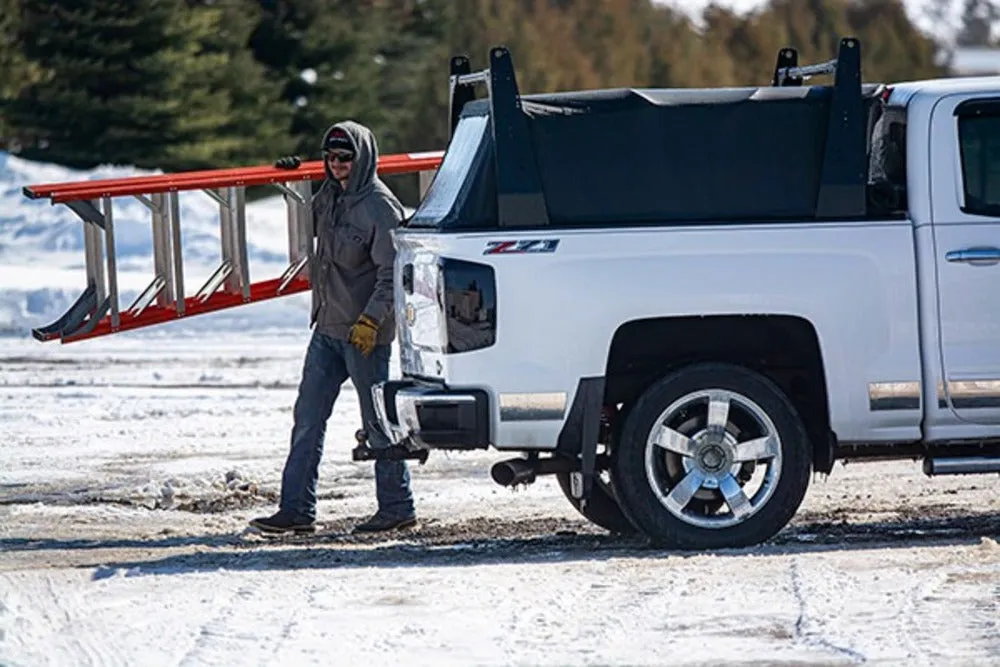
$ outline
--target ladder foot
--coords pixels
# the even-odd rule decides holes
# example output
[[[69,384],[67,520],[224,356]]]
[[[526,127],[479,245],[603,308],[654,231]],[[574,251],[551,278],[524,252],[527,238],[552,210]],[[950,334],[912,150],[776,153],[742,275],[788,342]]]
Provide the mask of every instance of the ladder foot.
[[[100,307],[93,311],[88,319],[79,326],[72,329],[64,330],[60,333],[63,342],[69,342],[75,338],[81,336],[88,334],[93,331],[100,321],[107,315],[110,310],[111,304],[111,298],[106,298],[100,306]]]
[[[97,307],[97,297],[95,285],[89,285],[64,314],[55,321],[48,325],[32,329],[32,334],[35,339],[43,342],[64,336],[80,328],[88,316],[93,314]]]

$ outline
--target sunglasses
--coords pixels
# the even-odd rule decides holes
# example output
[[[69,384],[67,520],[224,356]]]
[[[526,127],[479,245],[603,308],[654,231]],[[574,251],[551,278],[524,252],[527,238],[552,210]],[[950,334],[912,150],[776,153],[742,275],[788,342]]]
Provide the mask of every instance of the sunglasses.
[[[334,161],[342,163],[348,163],[352,162],[354,158],[354,154],[352,153],[327,152],[324,157],[330,161]]]

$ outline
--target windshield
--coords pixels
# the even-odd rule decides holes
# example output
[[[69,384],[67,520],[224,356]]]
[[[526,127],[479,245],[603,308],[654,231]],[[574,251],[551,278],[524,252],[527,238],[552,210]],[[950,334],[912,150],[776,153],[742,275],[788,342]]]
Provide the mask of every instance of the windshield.
[[[484,114],[464,116],[458,124],[441,164],[428,191],[413,216],[407,223],[408,227],[458,228],[469,229],[495,225],[496,196],[492,165],[492,151],[488,140],[489,116]]]

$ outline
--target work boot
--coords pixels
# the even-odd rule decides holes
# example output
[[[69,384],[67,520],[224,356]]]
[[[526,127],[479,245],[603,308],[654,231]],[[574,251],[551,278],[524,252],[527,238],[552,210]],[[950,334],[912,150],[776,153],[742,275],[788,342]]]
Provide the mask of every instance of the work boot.
[[[285,513],[280,511],[269,517],[259,517],[249,521],[250,525],[264,532],[277,534],[289,532],[300,533],[313,533],[316,529],[315,522],[311,520],[296,519]]]
[[[412,527],[416,524],[417,520],[415,516],[411,516],[402,518],[393,518],[377,512],[373,516],[366,521],[355,526],[353,532],[357,533],[374,532],[379,532]]]

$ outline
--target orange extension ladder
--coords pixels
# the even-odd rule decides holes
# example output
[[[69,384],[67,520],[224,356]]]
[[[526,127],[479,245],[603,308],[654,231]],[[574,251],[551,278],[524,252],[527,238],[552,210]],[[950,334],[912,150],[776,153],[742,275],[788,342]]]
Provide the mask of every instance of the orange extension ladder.
[[[311,216],[312,181],[325,178],[322,161],[310,161],[291,171],[265,166],[184,172],[172,174],[25,186],[23,195],[32,199],[49,199],[53,205],[66,205],[83,220],[87,286],[70,308],[56,322],[31,330],[38,341],[59,340],[66,343],[130,330],[310,290],[308,272],[302,274],[313,252]],[[289,264],[281,276],[254,282],[250,280],[247,243],[245,187],[271,185],[282,192],[287,211]],[[113,218],[113,198],[134,197],[151,211],[154,277],[131,305],[122,312],[119,304]],[[191,297],[185,291],[178,192],[201,190],[219,203],[220,236],[222,262],[205,284]],[[442,159],[444,151],[380,156],[377,172],[384,175],[418,173],[422,197]]]

